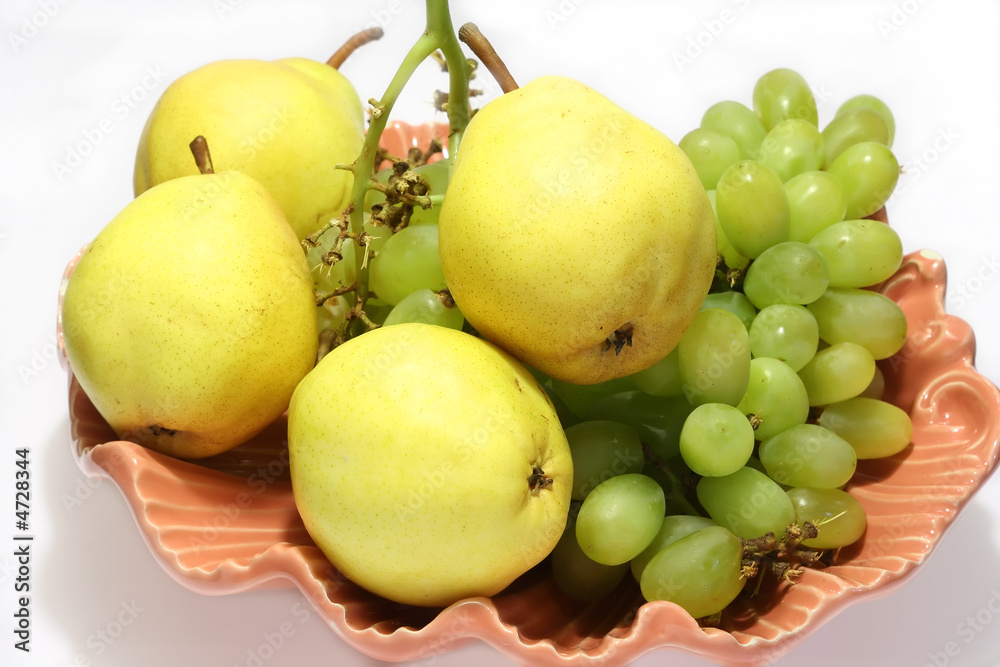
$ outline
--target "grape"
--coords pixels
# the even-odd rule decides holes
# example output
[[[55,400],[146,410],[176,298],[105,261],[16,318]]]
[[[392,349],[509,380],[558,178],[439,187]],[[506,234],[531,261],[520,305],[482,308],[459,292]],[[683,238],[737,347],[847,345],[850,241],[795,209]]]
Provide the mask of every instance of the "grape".
[[[723,292],[709,293],[704,299],[700,309],[720,308],[728,311],[739,317],[748,331],[757,313],[756,309],[743,292],[728,290]]]
[[[795,118],[790,118],[779,123],[770,130],[763,141],[756,159],[773,170],[783,183],[803,172],[819,170],[822,166],[824,157],[823,138],[816,126],[808,121]]]
[[[853,288],[835,288],[831,287],[818,299],[807,306],[816,318],[820,333],[820,338],[830,344],[841,342],[854,342],[866,347],[876,360],[887,358],[900,350],[906,341],[907,325],[905,314],[896,302],[879,293],[868,290]]]
[[[446,160],[440,160],[434,163],[422,165],[413,168],[413,172],[425,180],[428,186],[428,195],[445,194],[450,178],[449,168]],[[410,225],[437,224],[440,211],[440,205],[436,205],[427,210],[419,206],[415,206],[409,222]]]
[[[789,241],[770,246],[750,266],[745,276],[743,286],[744,292],[753,305],[760,309],[777,303],[794,304],[808,304],[819,298],[828,287],[828,269],[824,257],[816,248],[800,242]]]
[[[702,528],[717,525],[710,518],[691,515],[678,514],[665,516],[660,529],[650,544],[638,555],[631,560],[630,564],[631,572],[637,583],[641,582],[641,575],[649,561],[668,545]]]
[[[649,395],[666,397],[682,395],[683,391],[678,360],[678,354],[676,346],[667,356],[647,368],[635,373],[631,376],[637,388]]]
[[[714,308],[699,311],[683,335],[677,346],[680,377],[684,394],[693,405],[716,402],[736,405],[746,390],[749,375],[750,359],[749,335],[740,318],[726,310]]]
[[[855,144],[845,149],[828,167],[827,171],[836,177],[844,188],[847,198],[846,219],[864,218],[878,211],[892,194],[899,177],[899,166],[897,160],[889,148],[880,143],[869,141]]]
[[[843,342],[833,344],[819,352],[803,367],[798,372],[809,396],[810,405],[819,406],[842,401],[857,396],[863,392],[872,381],[875,371],[875,362],[870,352],[863,346],[850,342]]]
[[[370,288],[385,302],[395,305],[414,290],[426,288],[436,291],[444,290],[446,285],[438,251],[438,225],[420,225],[403,229],[389,238],[370,266]]]
[[[649,445],[656,454],[665,459],[670,459],[679,455],[679,435],[684,421],[693,407],[683,395],[668,397],[655,397],[640,391],[628,391],[605,397],[594,403],[585,415],[587,419],[597,420],[601,419],[622,421],[636,429],[641,441]]]
[[[315,289],[321,293],[329,293],[339,288],[345,287],[354,283],[356,269],[354,252],[356,247],[354,241],[348,238],[343,241],[341,248],[342,259],[328,263],[323,261],[323,257],[333,249],[339,234],[339,228],[331,228],[320,236],[316,246],[308,245],[306,253],[307,261],[311,269]],[[365,216],[362,230],[372,236],[368,246],[369,252],[378,252],[392,235],[391,229],[381,225],[372,225],[369,217]]]
[[[566,594],[578,600],[587,601],[598,600],[609,594],[616,588],[630,568],[629,564],[609,565],[600,564],[588,557],[582,550],[576,537],[576,515],[571,511],[563,534],[551,553],[551,563],[553,578],[557,586]]]
[[[825,157],[822,166],[827,167],[848,147],[864,141],[873,141],[889,146],[889,134],[887,126],[881,116],[876,112],[869,109],[857,108],[847,110],[837,115],[824,129],[822,133]]]
[[[579,385],[552,378],[550,382],[552,393],[561,399],[572,413],[581,419],[586,418],[588,412],[595,403],[607,397],[624,392],[636,390],[635,384],[630,376],[622,378],[617,378],[590,385]]]
[[[743,589],[742,564],[742,545],[739,539],[729,531],[719,526],[709,526],[688,535],[668,545],[649,561],[642,574],[640,586],[646,601],[665,600],[676,603],[696,619],[720,612],[735,599]]]
[[[624,423],[604,420],[580,422],[564,430],[569,443],[574,471],[572,496],[573,500],[584,500],[591,491],[604,481],[617,475],[640,472],[645,461],[640,440],[634,428]]]
[[[786,492],[792,502],[796,516],[796,521],[801,524],[808,522],[817,526],[819,536],[801,541],[804,547],[816,549],[834,549],[853,544],[863,535],[867,526],[866,512],[860,502],[848,493],[839,489],[794,488]]]
[[[716,207],[719,223],[730,243],[740,255],[754,259],[770,246],[788,240],[790,225],[788,198],[781,180],[769,167],[752,160],[743,160],[732,165],[721,175],[716,191]]]
[[[831,431],[819,425],[806,423],[791,427],[763,441],[759,449],[759,458],[770,477],[781,484],[817,488],[838,488],[847,483],[855,472],[857,458],[854,450],[848,442]]]
[[[779,484],[760,471],[745,466],[732,474],[720,477],[702,477],[698,482],[696,489],[698,500],[715,522],[731,531],[740,538],[753,539],[771,532],[781,536],[787,527],[796,520],[791,501]]]
[[[895,126],[893,114],[887,105],[881,99],[869,94],[862,94],[853,97],[844,102],[837,110],[835,116],[839,116],[849,110],[860,108],[873,110],[881,116],[888,130],[888,138],[886,145],[891,148],[894,137]]]
[[[700,127],[717,131],[733,139],[741,150],[741,159],[751,159],[756,155],[767,132],[760,119],[754,111],[740,102],[727,100],[716,103],[707,109],[702,118]]]
[[[705,189],[710,190],[714,189],[722,173],[732,164],[742,158],[740,148],[732,138],[717,131],[703,128],[696,128],[683,136],[678,145],[691,161]]]
[[[825,407],[818,420],[819,424],[837,434],[851,444],[859,459],[881,458],[894,455],[907,447],[911,440],[913,429],[911,419],[905,411],[894,405],[879,399],[864,397],[855,397],[842,402],[832,404]]]
[[[809,413],[809,401],[807,392],[797,373],[789,366],[780,360],[766,357],[760,357],[751,360],[750,375],[747,391],[736,407],[745,415],[754,415],[761,421],[755,430],[756,439],[763,440],[785,429],[805,422]]]
[[[807,171],[789,179],[784,185],[789,206],[790,225],[789,240],[805,243],[809,242],[816,234],[827,227],[844,219],[847,206],[847,197],[843,187],[836,177],[824,171]]]
[[[463,327],[464,317],[448,294],[440,295],[429,289],[418,289],[408,295],[392,308],[382,325],[389,326],[403,323],[416,322],[436,325],[459,330]]]
[[[806,81],[799,73],[787,68],[780,68],[771,71],[760,77],[756,83],[752,95],[754,112],[760,117],[765,129],[770,130],[784,120],[791,118],[806,120],[814,126],[818,126],[818,117],[815,99]]]
[[[799,371],[817,352],[819,340],[819,330],[815,318],[808,309],[799,305],[775,304],[763,308],[753,321],[749,333],[752,357],[772,357],[785,362],[792,370]]]
[[[704,476],[724,476],[741,469],[747,462],[753,451],[755,443],[754,430],[746,416],[733,406],[720,403],[706,403],[695,408],[685,421],[679,439],[680,453],[688,467],[696,474]]]
[[[735,249],[722,228],[718,218],[716,199],[716,190],[711,190],[707,192],[712,206],[715,222],[717,241],[717,250],[718,254],[722,259],[726,267],[743,271],[750,263],[750,259],[742,255]]]
[[[870,384],[860,395],[868,398],[881,399],[884,394],[885,386],[885,378],[880,368],[876,365],[874,376]]]
[[[808,243],[824,256],[829,270],[829,285],[835,287],[864,287],[878,284],[892,276],[901,265],[903,254],[902,243],[897,233],[891,227],[878,221],[863,219],[841,221],[816,234]]]
[[[336,331],[343,327],[346,321],[348,313],[351,309],[351,304],[345,296],[336,296],[328,299],[321,305],[317,309],[317,322],[319,331],[326,329]]]
[[[648,476],[633,473],[615,476],[603,482],[593,489],[581,505],[576,524],[576,536],[580,546],[588,557],[605,565],[615,565],[626,563],[639,554],[648,546],[660,529],[665,512],[665,495],[659,484]]]

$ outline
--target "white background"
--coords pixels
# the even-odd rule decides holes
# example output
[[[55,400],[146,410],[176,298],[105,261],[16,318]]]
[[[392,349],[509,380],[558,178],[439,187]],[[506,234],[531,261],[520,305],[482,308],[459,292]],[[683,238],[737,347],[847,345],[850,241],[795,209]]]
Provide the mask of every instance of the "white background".
[[[423,4],[415,0],[185,0],[142,2],[119,0],[4,0],[0,9],[0,148],[0,288],[3,298],[0,416],[0,663],[5,665],[246,666],[250,652],[291,616],[300,595],[293,590],[203,598],[178,585],[150,557],[118,491],[106,481],[91,489],[70,456],[65,373],[53,359],[56,292],[65,262],[131,199],[134,148],[149,110],[168,82],[199,65],[222,58],[274,59],[294,55],[324,60],[353,32],[376,20],[386,27],[385,39],[355,54],[343,68],[364,98],[379,97],[401,58],[422,29]],[[970,322],[979,338],[977,366],[989,379],[1000,380],[997,258],[1000,254],[1000,4],[994,1],[815,1],[713,0],[697,3],[582,0],[509,0],[487,3],[453,0],[455,25],[474,20],[489,37],[521,84],[541,74],[558,73],[582,79],[679,141],[713,102],[733,98],[748,104],[756,77],[777,66],[793,66],[817,90],[821,126],[830,120],[840,102],[861,91],[878,94],[894,109],[898,121],[894,150],[906,170],[888,210],[907,251],[930,247],[944,255],[949,267],[949,310]],[[1000,478],[992,478],[966,508],[927,563],[889,596],[851,606],[808,638],[778,665],[1000,665],[1000,602]],[[28,656],[12,649],[14,453],[19,446],[31,447],[33,480],[32,651]],[[314,616],[293,633],[265,665],[370,665],[376,662],[354,651]],[[393,116],[410,121],[434,120],[430,92],[446,82],[429,66],[408,89]],[[480,642],[420,664],[509,664],[498,652]],[[142,610],[112,645],[96,640],[97,632],[114,624],[125,604]],[[111,119],[80,165],[59,176],[54,167]],[[702,660],[673,651],[645,655],[638,664],[707,665]],[[990,621],[970,634],[967,616]],[[63,500],[74,495],[84,501],[69,508]]]

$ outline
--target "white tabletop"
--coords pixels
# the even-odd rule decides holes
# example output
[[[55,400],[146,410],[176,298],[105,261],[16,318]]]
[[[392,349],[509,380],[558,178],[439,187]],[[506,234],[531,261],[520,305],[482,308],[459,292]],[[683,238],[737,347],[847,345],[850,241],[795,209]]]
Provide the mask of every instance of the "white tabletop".
[[[380,97],[402,56],[423,28],[423,4],[414,0],[283,0],[183,0],[136,1],[3,0],[0,54],[0,147],[0,289],[3,293],[0,491],[12,525],[0,531],[0,665],[145,667],[256,665],[254,650],[285,621],[301,597],[294,589],[205,598],[178,585],[150,556],[119,493],[109,482],[90,483],[71,458],[65,373],[54,359],[54,317],[57,288],[65,262],[131,199],[135,144],[155,99],[174,78],[206,62],[227,58],[273,59],[295,55],[324,60],[348,36],[371,22],[384,25],[386,37],[352,56],[343,67],[364,99]],[[775,67],[790,66],[804,75],[818,92],[820,125],[829,121],[840,102],[857,93],[872,92],[890,104],[898,120],[894,149],[905,169],[888,211],[907,251],[928,248],[941,252],[949,267],[949,311],[969,321],[978,335],[978,369],[994,381],[1000,380],[1000,275],[1000,4],[989,0],[930,3],[916,0],[654,2],[650,1],[518,0],[488,3],[454,0],[454,24],[476,21],[521,83],[548,72],[569,75],[593,86],[677,140],[699,123],[702,112],[715,101],[734,98],[748,104],[756,77]],[[850,606],[775,665],[921,665],[976,667],[1000,664],[1000,478],[992,477],[971,501],[925,565],[889,596]],[[12,616],[16,601],[13,515],[15,446],[32,448],[31,654],[13,650]],[[265,665],[369,665],[377,662],[350,648],[314,615],[287,636]],[[401,121],[435,120],[429,99],[442,77],[429,64],[411,83],[393,115]],[[422,660],[420,665],[510,664],[496,649],[478,643]],[[636,664],[707,665],[703,660],[675,652],[655,652]]]

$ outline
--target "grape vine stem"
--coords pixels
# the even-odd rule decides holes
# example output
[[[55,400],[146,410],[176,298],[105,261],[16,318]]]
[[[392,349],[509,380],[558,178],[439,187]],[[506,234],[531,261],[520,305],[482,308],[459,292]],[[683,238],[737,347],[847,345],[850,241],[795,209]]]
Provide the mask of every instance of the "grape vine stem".
[[[449,120],[448,165],[451,170],[463,134],[469,121],[469,66],[454,29],[447,0],[426,0],[427,25],[425,30],[410,49],[379,100],[372,100],[372,116],[360,156],[351,167],[354,177],[351,199],[353,207],[350,217],[351,232],[361,239],[365,194],[369,188],[380,141],[393,107],[406,84],[421,63],[440,49],[448,66],[449,78],[449,95],[448,116]],[[364,306],[369,296],[369,277],[368,264],[365,260],[367,253],[355,253],[356,271],[355,312],[365,321]]]

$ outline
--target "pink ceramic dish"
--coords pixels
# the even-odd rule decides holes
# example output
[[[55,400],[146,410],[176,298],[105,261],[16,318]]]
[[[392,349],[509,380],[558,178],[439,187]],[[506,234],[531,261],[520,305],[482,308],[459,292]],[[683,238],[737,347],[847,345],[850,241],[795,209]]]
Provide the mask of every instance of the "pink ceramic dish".
[[[937,253],[922,251],[907,256],[898,272],[879,289],[902,306],[909,324],[908,342],[901,352],[880,364],[886,378],[886,399],[909,411],[914,425],[912,445],[889,459],[862,462],[848,488],[868,512],[869,528],[860,542],[842,551],[835,566],[805,571],[796,586],[776,586],[728,611],[720,628],[702,628],[678,606],[665,602],[645,603],[630,576],[608,599],[589,604],[572,601],[556,588],[544,562],[496,597],[466,599],[443,609],[423,609],[396,604],[375,596],[339,576],[310,539],[295,509],[288,478],[285,421],[280,419],[247,444],[197,464],[172,459],[117,438],[69,372],[73,454],[86,474],[110,478],[120,489],[152,554],[181,584],[200,593],[216,595],[266,587],[297,586],[335,633],[356,649],[375,658],[396,661],[416,659],[478,637],[517,662],[536,665],[625,664],[654,649],[677,648],[725,665],[763,665],[787,652],[846,605],[890,592],[924,562],[955,517],[995,468],[1000,450],[1000,390],[974,370],[975,338],[967,323],[944,312],[945,265]],[[408,126],[396,122],[385,135],[383,144],[402,153],[415,136],[422,146],[441,126]]]

